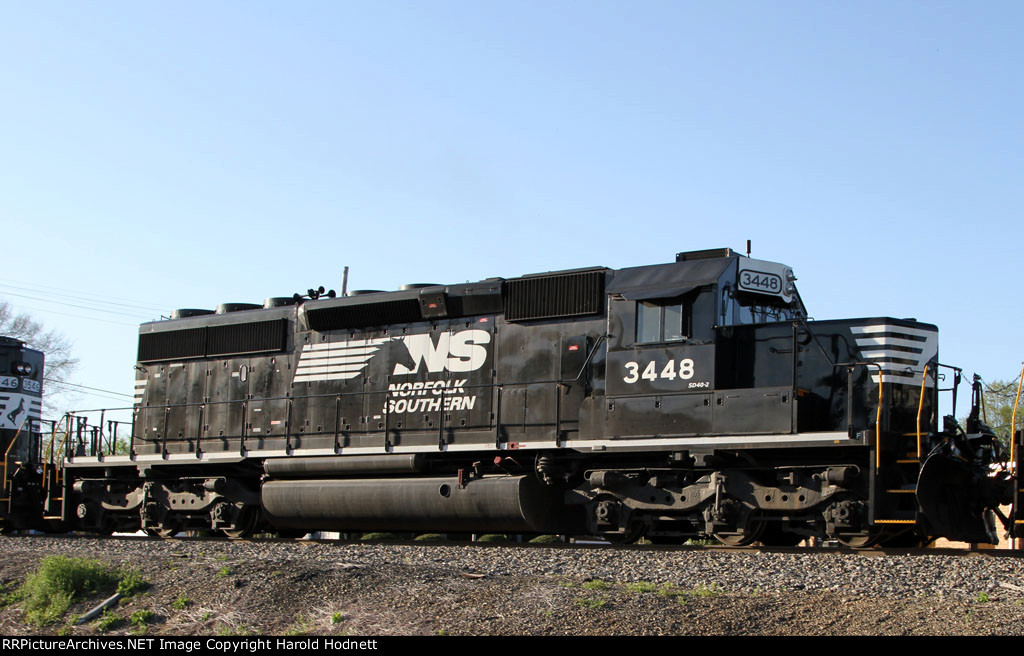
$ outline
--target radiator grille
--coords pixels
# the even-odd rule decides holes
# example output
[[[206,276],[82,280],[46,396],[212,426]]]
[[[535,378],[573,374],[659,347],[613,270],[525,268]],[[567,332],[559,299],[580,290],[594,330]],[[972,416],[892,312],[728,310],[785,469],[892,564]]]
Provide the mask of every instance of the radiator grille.
[[[162,332],[141,334],[139,339],[138,362],[149,362],[254,353],[283,351],[287,345],[288,320],[281,319],[267,321],[213,326]]]
[[[307,312],[309,327],[314,330],[321,331],[350,328],[355,328],[421,321],[422,317],[419,299],[406,299],[385,301],[374,303],[364,303],[311,310]]]
[[[503,292],[505,317],[507,321],[517,321],[590,315],[602,313],[604,305],[604,271],[591,271],[509,280],[505,282]]]

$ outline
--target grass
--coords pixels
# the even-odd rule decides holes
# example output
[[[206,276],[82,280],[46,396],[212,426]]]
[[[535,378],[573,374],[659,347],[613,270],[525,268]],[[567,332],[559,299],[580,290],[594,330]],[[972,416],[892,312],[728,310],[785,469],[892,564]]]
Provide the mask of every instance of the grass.
[[[124,617],[118,614],[105,610],[97,622],[96,627],[98,631],[105,632],[117,628],[125,623]]]
[[[549,534],[551,535],[542,535],[532,538],[528,543],[537,544],[551,544],[562,543],[562,539],[557,535]]]
[[[219,578],[224,578],[230,576],[232,572],[231,568],[225,564],[215,575]]]
[[[639,581],[641,582],[627,583],[625,587],[628,591],[636,593],[649,593],[654,592],[658,589],[656,585],[652,583],[644,581]]]
[[[24,618],[27,623],[41,627],[58,621],[65,613],[73,601],[85,598],[100,591],[112,589],[118,581],[118,576],[103,564],[96,560],[59,556],[49,556],[42,560],[37,571],[29,575],[16,594],[23,602]]]
[[[188,598],[183,595],[179,595],[179,597],[170,605],[176,610],[183,610],[193,603]]]
[[[426,534],[421,534],[415,537],[414,541],[434,542],[441,541],[447,541],[447,537],[443,534],[437,533],[424,533]]]
[[[486,543],[504,543],[513,541],[510,536],[503,534],[485,534],[479,536],[476,541]]]
[[[987,593],[983,591],[978,594],[977,599],[977,603],[987,603],[992,600]]]
[[[118,584],[117,591],[127,598],[139,593],[149,588],[150,584],[144,579],[139,571],[134,569],[122,569]]]
[[[599,609],[603,608],[608,604],[607,599],[600,597],[577,597],[574,602],[576,605],[586,609]]]
[[[373,540],[396,540],[400,537],[397,533],[379,532],[372,532],[368,533],[364,533],[360,538],[360,540],[368,541]]]
[[[602,580],[599,578],[595,578],[584,582],[583,587],[585,589],[608,589],[612,585],[607,581]]]
[[[721,587],[716,584],[711,584],[710,586],[703,584],[699,584],[691,590],[689,594],[696,597],[714,597],[720,595],[722,591]]]

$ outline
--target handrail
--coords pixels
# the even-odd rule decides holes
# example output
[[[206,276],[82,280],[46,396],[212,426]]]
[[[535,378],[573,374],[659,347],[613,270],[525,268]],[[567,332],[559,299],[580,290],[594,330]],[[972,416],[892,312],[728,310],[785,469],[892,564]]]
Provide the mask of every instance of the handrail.
[[[1024,363],[1022,363],[1022,369],[1012,415],[1010,437],[1010,462],[1015,464],[1016,423],[1016,419],[1019,401],[1021,393],[1021,389],[1024,384]]]
[[[9,453],[16,443],[24,426],[26,421],[30,421],[27,416],[20,424],[16,433],[4,453],[4,464],[3,487],[6,491],[8,482],[7,479]]]
[[[926,364],[922,373],[922,382],[919,397],[918,409],[916,419],[917,455],[919,462],[922,454],[921,416],[923,409],[927,377],[929,368],[929,364]]]

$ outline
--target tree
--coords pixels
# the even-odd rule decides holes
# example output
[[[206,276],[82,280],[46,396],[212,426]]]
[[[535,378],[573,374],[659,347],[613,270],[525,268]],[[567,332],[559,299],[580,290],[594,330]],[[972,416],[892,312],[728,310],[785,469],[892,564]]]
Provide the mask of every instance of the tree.
[[[996,380],[985,384],[984,391],[984,414],[982,418],[993,430],[994,434],[1007,446],[1011,430],[1012,417],[1018,388],[1018,380]],[[1024,420],[1024,398],[1022,398],[1017,414],[1017,424],[1018,430]]]
[[[14,338],[25,342],[27,346],[42,351],[45,356],[44,376],[46,381],[60,385],[67,382],[78,362],[72,355],[72,345],[65,336],[53,330],[47,331],[42,324],[34,320],[27,313],[16,313],[8,302],[0,301],[0,335]],[[53,397],[44,395],[44,407],[52,409],[52,402],[47,400]]]

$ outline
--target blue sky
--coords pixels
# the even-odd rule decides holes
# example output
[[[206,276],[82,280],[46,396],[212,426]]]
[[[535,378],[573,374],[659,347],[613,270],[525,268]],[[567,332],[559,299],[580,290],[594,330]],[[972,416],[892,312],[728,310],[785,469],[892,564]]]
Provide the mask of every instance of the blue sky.
[[[7,236],[0,296],[68,336],[81,362],[74,382],[131,395],[137,324],[178,307],[213,307],[222,302],[255,302],[322,284],[340,289],[343,266],[351,266],[351,288],[391,289],[408,282],[453,282],[593,265],[620,267],[672,260],[676,251],[753,244],[753,255],[793,265],[806,304],[815,319],[870,316],[914,317],[940,326],[940,359],[990,379],[1017,377],[1022,359],[1020,283],[1024,101],[1021,81],[1023,4],[1016,2],[678,2],[196,2],[0,3],[0,218]],[[75,405],[97,407],[111,400],[79,395]]]

